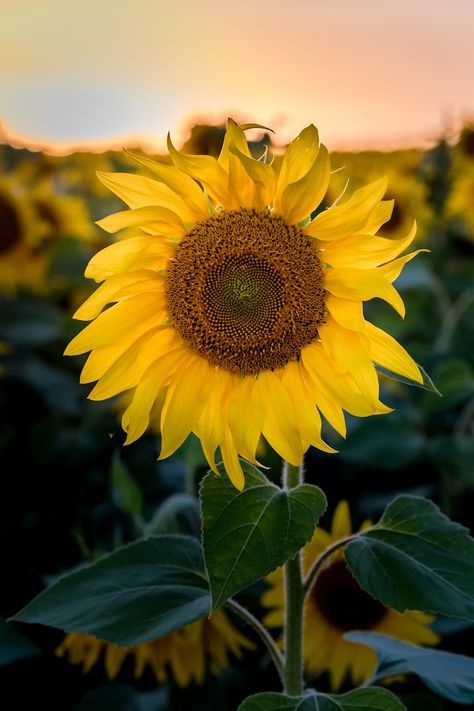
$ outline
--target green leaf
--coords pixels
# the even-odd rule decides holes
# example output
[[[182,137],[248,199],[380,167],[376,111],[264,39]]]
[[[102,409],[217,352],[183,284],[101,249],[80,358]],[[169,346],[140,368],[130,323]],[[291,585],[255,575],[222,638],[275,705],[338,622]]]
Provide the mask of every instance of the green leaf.
[[[423,382],[421,383],[411,380],[400,375],[396,374],[381,366],[377,365],[376,369],[388,377],[409,386],[423,389],[428,391],[441,397],[443,396],[433,382],[431,378],[422,366],[418,362],[417,365],[423,377]]]
[[[143,499],[141,491],[126,466],[122,462],[119,454],[117,450],[112,459],[110,471],[110,477],[113,499],[118,507],[131,516],[135,516],[141,513],[143,505]]]
[[[237,711],[404,711],[405,707],[398,698],[386,689],[376,688],[369,688],[365,689],[359,689],[340,695],[329,695],[316,692],[312,690],[304,696],[292,697],[278,693],[260,693],[248,698],[239,706]]]
[[[401,612],[411,609],[469,619],[474,619],[474,540],[470,537],[466,528],[449,520],[432,501],[418,497],[404,495],[396,498],[386,509],[379,523],[360,534],[344,548],[346,560],[361,587],[385,605]]]
[[[373,648],[377,654],[378,662],[373,678],[380,679],[390,676],[412,672],[419,676],[430,689],[441,696],[457,703],[466,704],[474,702],[474,659],[466,656],[412,645],[382,634],[356,631],[345,634],[346,639],[367,645]]]
[[[9,625],[0,617],[0,666],[9,664],[34,656],[38,655],[42,652],[34,643],[20,633],[10,625]]]
[[[222,465],[218,466],[221,476],[210,473],[203,479],[200,490],[203,525],[203,544],[205,561],[209,576],[212,598],[212,608],[216,609],[237,592],[253,583],[293,557],[302,546],[311,539],[318,521],[327,506],[325,496],[319,488],[308,484],[303,484],[289,491],[283,490],[272,483],[257,469],[247,462],[242,461],[246,484],[244,491],[239,492],[229,480]]]
[[[165,535],[153,537],[127,545],[87,567],[61,578],[35,598],[11,619],[18,621],[43,624],[62,629],[67,632],[77,631],[91,634],[107,641],[129,646],[165,635],[208,614],[210,607],[210,598],[200,545],[194,538],[186,536]]]

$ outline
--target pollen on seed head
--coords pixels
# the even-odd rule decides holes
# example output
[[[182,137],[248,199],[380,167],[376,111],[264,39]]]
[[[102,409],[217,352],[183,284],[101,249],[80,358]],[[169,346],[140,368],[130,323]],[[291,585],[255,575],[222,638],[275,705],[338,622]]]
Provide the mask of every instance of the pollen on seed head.
[[[302,348],[317,338],[319,325],[324,322],[325,296],[323,270],[311,238],[303,234],[299,227],[288,225],[281,216],[271,215],[268,210],[242,209],[234,211],[223,211],[197,224],[177,246],[174,259],[170,262],[166,282],[168,312],[174,326],[188,347],[215,365],[231,372],[245,375],[278,368],[299,357]]]

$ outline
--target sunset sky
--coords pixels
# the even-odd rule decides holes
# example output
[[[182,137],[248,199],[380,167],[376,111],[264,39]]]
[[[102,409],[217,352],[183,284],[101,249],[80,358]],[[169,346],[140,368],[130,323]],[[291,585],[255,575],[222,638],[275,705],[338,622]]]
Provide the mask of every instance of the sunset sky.
[[[178,141],[192,120],[215,123],[228,116],[272,126],[283,143],[311,121],[319,126],[321,137],[331,147],[390,147],[425,143],[474,116],[474,0],[241,0],[237,2],[203,0],[0,0],[0,121],[8,135],[26,137],[30,142],[45,142],[57,148],[100,141],[122,142],[132,135],[151,139],[161,146],[169,129]]]

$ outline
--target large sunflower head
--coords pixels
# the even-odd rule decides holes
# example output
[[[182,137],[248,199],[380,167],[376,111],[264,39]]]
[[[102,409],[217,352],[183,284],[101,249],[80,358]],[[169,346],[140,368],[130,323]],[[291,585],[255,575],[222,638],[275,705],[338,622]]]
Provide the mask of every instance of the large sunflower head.
[[[218,610],[211,617],[199,620],[187,626],[154,641],[141,643],[133,647],[122,647],[83,633],[68,633],[56,650],[56,655],[60,657],[66,656],[72,664],[82,665],[83,671],[87,674],[102,658],[107,676],[111,681],[117,677],[127,656],[134,659],[134,678],[140,678],[147,669],[151,669],[158,683],[164,683],[170,675],[181,686],[188,686],[192,681],[201,685],[208,669],[213,675],[217,675],[230,664],[229,654],[241,659],[245,649],[254,649],[254,645],[236,629],[222,610]]]
[[[343,549],[338,549],[328,559],[318,574],[305,602],[304,653],[305,668],[310,676],[317,676],[328,671],[332,691],[338,691],[348,673],[355,685],[360,685],[370,677],[376,665],[376,654],[371,648],[345,640],[343,635],[350,630],[362,630],[380,632],[414,644],[432,645],[437,643],[438,637],[428,626],[435,618],[419,611],[407,611],[402,614],[385,606],[373,598],[360,587],[345,562]],[[307,574],[316,559],[331,545],[352,534],[352,529],[349,508],[346,501],[340,501],[334,513],[330,532],[318,527],[312,539],[303,549],[303,567]],[[271,610],[263,621],[270,627],[282,627],[284,619],[284,571],[280,568],[267,577],[269,588],[262,596],[262,604]],[[360,531],[371,525],[369,520],[361,525]]]
[[[382,200],[388,182],[384,177],[354,192],[350,198],[315,214],[326,192],[330,175],[329,155],[313,125],[303,130],[278,161],[250,154],[245,129],[230,119],[219,157],[183,154],[168,140],[172,166],[137,155],[135,160],[155,177],[120,173],[99,174],[100,179],[131,208],[105,218],[98,223],[109,232],[138,226],[143,234],[110,245],[92,258],[85,275],[103,283],[74,316],[92,322],[67,346],[66,355],[91,352],[82,372],[82,383],[98,381],[89,396],[100,401],[130,389],[132,399],[121,420],[130,444],[146,430],[154,403],[165,393],[160,422],[162,444],[160,458],[170,456],[192,431],[199,437],[211,468],[216,471],[215,454],[218,447],[229,477],[240,490],[245,485],[238,455],[253,462],[261,434],[286,461],[298,466],[309,445],[334,452],[321,438],[321,414],[340,435],[345,436],[344,411],[363,417],[390,411],[380,401],[376,363],[414,380],[421,381],[420,369],[393,338],[364,319],[363,302],[378,296],[404,316],[404,303],[392,283],[416,252],[399,257],[414,239],[415,228],[398,240],[376,237],[377,230],[389,219],[394,202]]]

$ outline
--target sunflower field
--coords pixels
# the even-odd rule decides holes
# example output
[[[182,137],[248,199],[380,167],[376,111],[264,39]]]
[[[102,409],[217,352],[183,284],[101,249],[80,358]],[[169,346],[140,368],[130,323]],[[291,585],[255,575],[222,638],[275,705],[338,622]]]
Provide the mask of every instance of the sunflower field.
[[[227,126],[195,125],[183,147],[169,141],[167,154],[150,156],[137,147],[106,153],[80,152],[61,157],[0,144],[0,383],[1,539],[3,582],[0,588],[0,691],[14,708],[28,708],[39,701],[52,711],[337,711],[439,711],[474,705],[474,542],[471,537],[474,501],[474,124],[425,148],[386,152],[327,152],[314,126],[307,127],[283,150],[269,130],[228,120]]]

